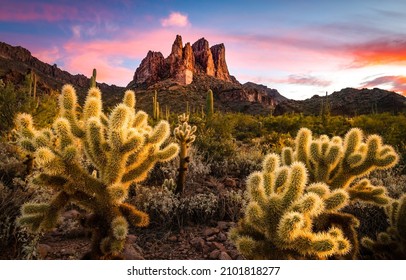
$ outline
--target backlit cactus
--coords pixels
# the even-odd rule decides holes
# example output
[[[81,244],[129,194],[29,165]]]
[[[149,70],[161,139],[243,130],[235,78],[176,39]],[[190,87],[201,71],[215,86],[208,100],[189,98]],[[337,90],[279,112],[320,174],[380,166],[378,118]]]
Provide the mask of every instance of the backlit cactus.
[[[361,244],[365,247],[374,252],[375,255],[381,259],[406,259],[406,196],[405,194],[397,200],[392,200],[390,204],[384,209],[388,217],[389,226],[385,232],[378,233],[376,240],[366,237],[361,240]]]
[[[381,138],[376,135],[369,136],[364,143],[362,130],[352,128],[344,138],[336,137],[330,138],[325,135],[313,139],[311,130],[303,128],[297,134],[294,148],[283,148],[280,158],[277,154],[268,155],[263,162],[263,171],[251,174],[247,182],[249,197],[249,203],[244,217],[230,235],[237,247],[247,258],[262,259],[316,258],[355,258],[359,250],[358,237],[356,229],[360,223],[354,216],[340,211],[347,204],[356,200],[382,206],[388,205],[390,199],[386,194],[384,187],[372,185],[366,177],[373,170],[390,168],[398,162],[398,156],[392,147],[383,144]]]
[[[147,226],[149,222],[148,215],[125,202],[131,184],[143,181],[156,163],[171,160],[177,155],[179,148],[174,142],[162,147],[170,132],[169,124],[165,121],[161,121],[154,128],[147,124],[148,115],[142,111],[135,112],[135,96],[133,91],[126,91],[123,102],[117,105],[107,117],[103,112],[100,90],[94,87],[89,90],[82,114],[77,113],[77,98],[74,88],[70,85],[65,85],[60,96],[60,116],[54,121],[52,129],[35,130],[30,114],[18,114],[16,123],[20,147],[35,155],[36,162],[43,172],[34,180],[37,185],[51,187],[58,192],[49,204],[25,204],[19,222],[35,231],[56,227],[59,215],[67,203],[75,203],[91,213],[87,223],[92,229],[92,248],[88,258],[115,257],[122,251],[130,224],[137,226]],[[83,165],[83,159],[90,161],[92,168]]]
[[[247,259],[323,259],[333,256],[346,255],[351,249],[351,243],[340,228],[333,225],[325,230],[316,231],[312,228],[315,221],[326,213],[338,214],[338,210],[347,205],[349,198],[347,193],[342,190],[331,191],[324,183],[309,184],[307,170],[302,162],[294,162],[289,166],[280,165],[280,157],[275,154],[270,154],[263,160],[262,172],[255,172],[249,176],[247,183],[249,203],[247,206],[245,216],[230,233],[230,237],[235,243],[238,249]]]
[[[385,194],[385,188],[373,186],[366,177],[371,171],[379,169],[387,169],[393,167],[398,161],[398,155],[391,146],[384,145],[380,136],[376,135],[371,135],[364,142],[364,137],[363,133],[360,129],[354,128],[349,131],[343,139],[337,136],[330,139],[327,135],[323,135],[318,138],[314,139],[310,130],[302,127],[296,138],[294,149],[290,148],[284,148],[282,152],[282,160],[283,164],[288,165],[295,161],[299,161],[304,162],[309,173],[310,182],[325,182],[332,190],[339,189],[344,189],[349,192],[351,200],[359,200],[381,205],[386,205],[389,201]]]
[[[190,144],[194,142],[196,137],[194,134],[197,128],[196,126],[190,126],[188,122],[189,120],[189,115],[183,114],[178,117],[179,126],[174,129],[175,140],[176,139],[180,146],[179,161],[180,159],[178,177],[175,192],[176,194],[182,193],[185,187],[186,179],[186,174],[188,166],[189,161],[190,161],[188,153],[189,148]]]

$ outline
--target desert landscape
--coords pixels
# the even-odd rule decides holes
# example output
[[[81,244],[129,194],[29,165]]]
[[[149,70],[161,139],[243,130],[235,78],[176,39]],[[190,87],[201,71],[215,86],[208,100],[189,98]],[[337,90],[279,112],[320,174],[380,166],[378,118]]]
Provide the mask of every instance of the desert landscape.
[[[144,53],[128,80],[116,66],[118,86],[112,83],[114,71],[107,75],[100,56],[81,74],[69,67],[70,54],[62,55],[52,62],[27,45],[17,44],[11,35],[8,43],[5,29],[18,22],[28,23],[35,20],[21,17],[10,18],[0,13],[1,34],[0,51],[0,260],[78,260],[85,259],[108,260],[118,259],[141,260],[406,260],[406,101],[403,76],[378,72],[382,77],[366,72],[373,63],[330,70],[348,72],[343,84],[290,73],[289,79],[274,79],[275,83],[247,80],[243,70],[234,76],[232,70],[254,50],[240,50],[241,57],[235,55],[235,38],[211,45],[209,35],[200,34],[194,42],[171,29],[171,41],[160,39],[161,49],[133,46]],[[389,72],[398,71],[406,60],[392,48],[400,41],[394,40],[391,46],[367,48],[362,58],[367,60],[376,55],[376,64],[386,65]],[[188,34],[193,27],[184,14],[173,14],[159,22],[162,28],[173,27]],[[94,49],[101,54],[112,47],[113,41],[98,39],[87,43],[90,47],[81,59],[92,57]],[[73,40],[64,46],[65,52],[80,45],[85,29],[72,29]],[[369,76],[355,86],[354,67]],[[261,56],[263,37],[257,37],[258,52]],[[230,59],[227,42],[232,43]],[[46,23],[60,20],[48,18]]]

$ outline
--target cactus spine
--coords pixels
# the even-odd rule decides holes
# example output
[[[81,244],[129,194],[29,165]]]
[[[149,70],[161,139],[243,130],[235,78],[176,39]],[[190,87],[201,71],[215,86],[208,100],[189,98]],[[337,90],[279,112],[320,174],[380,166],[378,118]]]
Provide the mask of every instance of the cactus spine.
[[[27,114],[19,114],[16,121],[20,147],[35,155],[36,162],[43,171],[35,180],[36,185],[54,188],[58,193],[49,204],[25,204],[22,208],[22,215],[18,222],[34,231],[49,229],[55,227],[60,213],[68,202],[72,202],[89,211],[91,215],[86,224],[92,229],[92,242],[91,251],[86,257],[93,258],[113,258],[119,256],[124,246],[129,224],[142,227],[147,226],[149,222],[148,215],[125,202],[131,184],[143,181],[156,162],[168,161],[177,155],[180,146],[171,142],[165,147],[161,147],[170,134],[169,124],[165,121],[161,121],[154,128],[147,124],[148,115],[142,111],[135,112],[135,96],[133,91],[126,91],[123,101],[115,107],[108,117],[102,111],[101,92],[96,88],[91,88],[86,99],[83,111],[80,115],[76,114],[77,98],[74,88],[70,85],[64,85],[59,101],[60,105],[60,116],[53,122],[53,130],[46,129],[38,130],[34,127],[31,116]],[[82,158],[89,159],[98,172],[90,172],[82,163]]]
[[[206,98],[206,115],[208,119],[211,119],[214,113],[214,99],[212,90],[208,90]]]
[[[188,166],[190,159],[188,153],[189,148],[190,144],[194,142],[196,137],[194,134],[197,128],[196,126],[190,126],[188,123],[189,119],[189,115],[183,114],[178,117],[179,126],[174,129],[174,134],[176,139],[180,146],[179,161],[180,159],[179,165],[177,182],[175,192],[177,194],[183,193],[185,187],[186,179],[186,174]]]

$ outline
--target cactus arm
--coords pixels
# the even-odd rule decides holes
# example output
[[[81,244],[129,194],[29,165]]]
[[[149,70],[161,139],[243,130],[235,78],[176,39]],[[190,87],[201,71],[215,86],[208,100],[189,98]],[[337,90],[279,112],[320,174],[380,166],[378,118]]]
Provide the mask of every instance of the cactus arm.
[[[30,227],[32,231],[37,231],[41,229],[49,230],[56,226],[59,214],[64,207],[69,201],[69,195],[64,192],[59,192],[49,204],[43,204],[45,203],[37,204],[32,204],[28,203],[23,205],[22,210],[22,216],[18,220],[18,224]]]

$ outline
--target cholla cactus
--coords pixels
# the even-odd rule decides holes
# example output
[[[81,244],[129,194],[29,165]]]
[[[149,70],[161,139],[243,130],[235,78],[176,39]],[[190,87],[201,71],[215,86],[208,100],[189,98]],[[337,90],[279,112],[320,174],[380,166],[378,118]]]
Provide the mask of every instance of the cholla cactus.
[[[343,139],[337,136],[330,139],[327,135],[323,135],[313,140],[312,133],[309,129],[302,128],[296,137],[294,149],[290,148],[284,148],[282,152],[282,160],[283,164],[288,165],[295,161],[300,161],[305,164],[312,182],[325,182],[332,190],[339,189],[344,189],[349,192],[351,200],[359,200],[376,204],[377,205],[386,205],[389,201],[385,193],[384,187],[373,186],[368,179],[364,178],[372,171],[378,169],[387,169],[393,167],[398,161],[398,156],[392,147],[382,143],[382,138],[377,135],[371,135],[364,141],[363,133],[360,129],[354,128],[349,131]]]
[[[35,231],[56,227],[59,214],[69,202],[75,203],[92,213],[87,224],[93,229],[92,242],[92,249],[88,257],[94,258],[105,257],[117,257],[123,248],[128,230],[129,224],[142,227],[148,225],[149,221],[148,215],[125,202],[130,185],[144,180],[149,172],[157,162],[164,162],[172,159],[177,155],[179,148],[177,144],[171,143],[165,147],[161,147],[170,134],[169,124],[165,121],[161,121],[153,128],[147,124],[148,115],[142,111],[135,112],[135,95],[133,91],[126,91],[123,101],[114,108],[108,117],[102,111],[101,91],[94,87],[89,90],[82,114],[77,114],[77,98],[74,88],[70,85],[65,85],[60,96],[60,117],[54,121],[52,129],[35,130],[31,116],[26,114],[19,114],[16,121],[20,147],[35,155],[36,162],[43,171],[35,180],[38,185],[51,187],[59,192],[49,204],[25,204],[22,209],[22,216],[19,220],[20,224],[25,225]],[[83,157],[89,159],[97,172],[90,170],[81,164]]]
[[[351,201],[357,200],[383,206],[387,205],[390,199],[386,194],[384,187],[373,186],[365,176],[372,170],[389,168],[397,163],[398,157],[393,148],[382,144],[382,139],[376,135],[369,136],[364,143],[362,131],[358,129],[349,130],[343,141],[340,137],[329,138],[325,135],[313,140],[311,130],[302,128],[297,135],[294,148],[283,148],[281,157],[275,154],[269,155],[264,160],[262,172],[253,173],[248,179],[249,204],[244,218],[232,232],[231,236],[240,251],[248,258],[276,258],[323,258],[332,257],[355,258],[359,250],[357,231],[359,221],[352,215],[338,211]]]
[[[176,188],[176,184],[174,180],[172,178],[170,179],[165,179],[162,185],[162,188],[166,189],[171,192],[174,193]]]
[[[364,237],[361,241],[362,245],[375,253],[377,257],[381,258],[390,259],[406,259],[406,196],[405,194],[397,200],[393,200],[385,209],[385,211],[389,219],[389,226],[385,232],[381,232],[377,235],[377,239],[373,240],[368,237]]]
[[[189,148],[190,144],[194,142],[196,137],[194,134],[198,128],[195,126],[190,126],[188,123],[189,119],[189,115],[184,113],[184,114],[178,116],[178,120],[179,124],[174,130],[174,134],[176,139],[180,146],[180,151],[179,156],[180,160],[178,177],[177,181],[177,185],[175,191],[176,194],[183,193],[185,185],[186,179],[186,174],[188,166],[189,161],[190,161],[188,153]]]
[[[347,254],[351,249],[351,242],[345,236],[342,230],[335,226],[317,232],[313,230],[314,221],[326,213],[336,213],[348,203],[349,199],[348,194],[342,190],[331,191],[324,183],[308,184],[308,176],[304,163],[294,162],[289,166],[280,166],[280,156],[271,153],[264,159],[262,171],[251,174],[247,181],[249,202],[247,206],[245,216],[230,233],[230,237],[236,244],[239,251],[246,257],[252,259],[299,259],[303,258],[318,259],[324,259],[334,255],[338,256]]]

